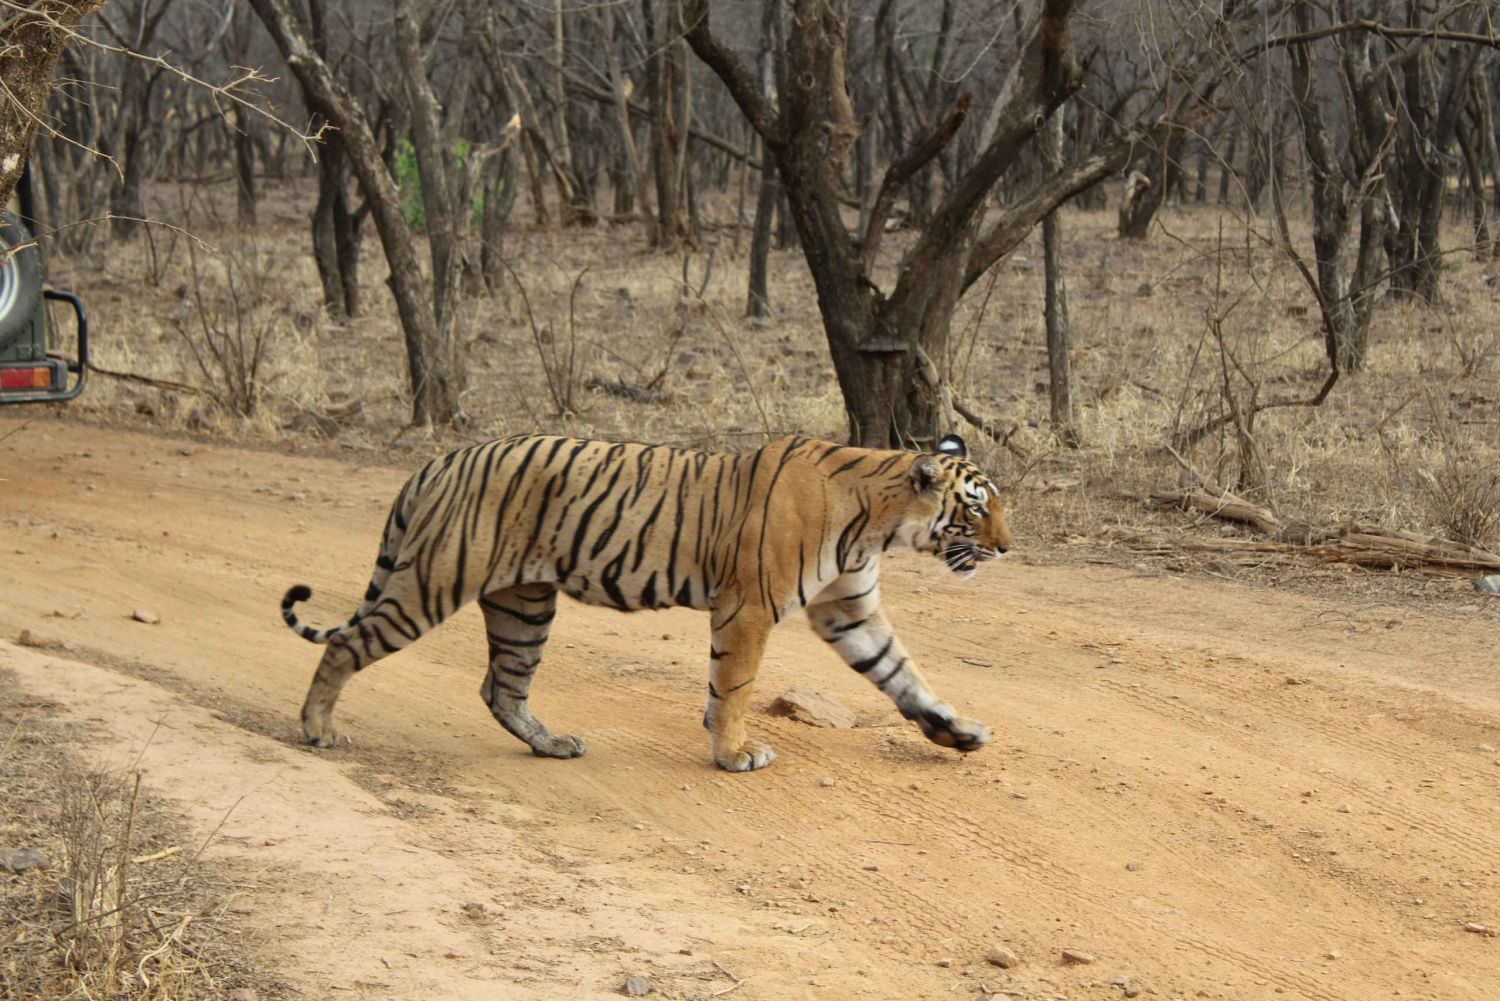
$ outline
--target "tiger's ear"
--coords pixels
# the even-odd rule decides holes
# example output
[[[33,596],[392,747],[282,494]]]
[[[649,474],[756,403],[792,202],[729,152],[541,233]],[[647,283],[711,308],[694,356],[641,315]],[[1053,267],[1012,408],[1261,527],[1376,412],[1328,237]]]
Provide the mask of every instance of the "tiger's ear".
[[[961,459],[967,459],[967,447],[963,438],[956,434],[946,434],[936,444],[934,450],[937,454],[945,454]]]
[[[920,457],[911,465],[910,478],[914,491],[920,494],[931,490],[941,477],[942,471],[940,466],[929,458]]]

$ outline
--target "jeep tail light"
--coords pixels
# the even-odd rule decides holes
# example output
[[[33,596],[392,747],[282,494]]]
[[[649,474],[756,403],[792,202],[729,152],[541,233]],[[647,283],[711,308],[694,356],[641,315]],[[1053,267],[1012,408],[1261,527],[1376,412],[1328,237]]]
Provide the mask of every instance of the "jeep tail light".
[[[0,369],[0,389],[49,389],[52,384],[52,371],[50,367],[34,367],[28,368]]]

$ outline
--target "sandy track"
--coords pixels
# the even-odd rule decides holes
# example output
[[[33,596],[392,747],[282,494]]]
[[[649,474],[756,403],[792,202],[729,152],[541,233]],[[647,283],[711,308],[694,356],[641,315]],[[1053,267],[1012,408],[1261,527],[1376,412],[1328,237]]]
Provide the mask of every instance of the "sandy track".
[[[483,661],[481,621],[474,609],[350,683],[337,715],[353,746],[316,754],[296,746],[296,714],[318,653],[281,626],[276,603],[288,583],[305,580],[317,593],[303,617],[317,625],[343,620],[363,592],[385,511],[403,472],[209,446],[41,421],[0,444],[0,636],[31,626],[68,639],[109,673],[0,651],[32,683],[134,739],[163,706],[188,718],[150,778],[189,804],[203,825],[241,794],[225,853],[257,874],[265,934],[289,942],[278,972],[307,991],[342,985],[377,996],[570,997],[607,995],[636,973],[672,997],[706,997],[744,978],[732,999],[965,996],[980,983],[1022,997],[1118,997],[1118,975],[1169,998],[1500,998],[1500,943],[1463,925],[1500,925],[1500,751],[1500,680],[1494,615],[1430,618],[1409,609],[1361,610],[1227,584],[1148,579],[1117,568],[1045,568],[1010,559],[963,584],[912,554],[892,560],[886,574],[889,615],[941,694],[997,734],[993,746],[967,759],[931,746],[906,724],[830,732],[758,715],[753,727],[781,753],[770,771],[730,777],[712,769],[700,720],[706,661],[706,618],[690,611],[625,615],[563,603],[532,703],[554,730],[582,733],[591,752],[575,762],[539,761],[492,722],[477,696]],[[798,680],[873,716],[888,707],[797,620],[774,635],[756,707]],[[990,946],[1009,945],[1024,963],[1008,973],[983,962]],[[1096,955],[1091,966],[1064,965],[1064,948]],[[130,621],[134,607],[158,613],[158,626]]]

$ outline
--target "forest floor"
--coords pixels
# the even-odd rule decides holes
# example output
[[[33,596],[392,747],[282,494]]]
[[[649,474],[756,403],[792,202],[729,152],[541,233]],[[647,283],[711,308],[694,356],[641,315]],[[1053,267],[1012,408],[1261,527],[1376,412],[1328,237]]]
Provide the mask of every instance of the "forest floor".
[[[296,714],[318,654],[280,625],[276,604],[288,583],[306,581],[318,595],[304,616],[316,624],[342,620],[362,594],[385,512],[406,471],[360,449],[318,456],[6,412],[0,437],[0,637],[29,629],[67,645],[39,651],[0,642],[0,666],[33,701],[88,735],[79,752],[140,766],[151,795],[180,812],[208,862],[233,874],[237,938],[262,998],[567,998],[616,996],[631,975],[669,998],[1112,998],[1129,995],[1117,978],[1160,998],[1364,1000],[1392,996],[1463,1001],[1500,997],[1500,785],[1500,676],[1494,669],[1500,603],[1455,578],[1367,574],[1346,568],[1279,568],[1297,587],[1249,573],[1232,581],[1084,536],[1058,545],[1023,512],[1043,491],[1018,494],[1018,549],[965,583],[912,554],[892,557],[886,576],[887,612],[941,695],[996,734],[990,747],[964,758],[928,744],[796,619],[773,636],[755,698],[752,728],[781,752],[768,771],[730,776],[713,769],[700,722],[707,636],[703,616],[685,610],[627,616],[564,602],[533,703],[553,728],[582,734],[591,750],[578,761],[537,760],[493,723],[479,700],[483,623],[473,609],[351,682],[337,714],[348,743],[328,752],[301,746]],[[768,701],[796,682],[835,696],[871,725],[828,731],[763,714]],[[1001,946],[1018,957],[1009,970],[985,962]]]

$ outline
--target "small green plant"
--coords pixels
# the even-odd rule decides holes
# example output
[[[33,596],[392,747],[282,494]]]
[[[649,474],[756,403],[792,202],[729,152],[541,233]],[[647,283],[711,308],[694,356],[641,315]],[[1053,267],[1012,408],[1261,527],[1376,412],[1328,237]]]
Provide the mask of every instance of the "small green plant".
[[[403,139],[396,149],[396,180],[401,191],[403,212],[409,227],[415,231],[425,231],[426,223],[419,164],[414,146],[409,139]],[[475,193],[471,214],[471,225],[478,224],[482,217],[485,200],[485,194],[482,184]],[[473,146],[467,139],[459,138],[455,141],[454,153],[456,163],[461,169]]]

